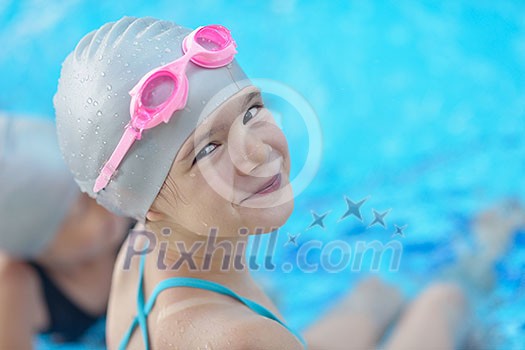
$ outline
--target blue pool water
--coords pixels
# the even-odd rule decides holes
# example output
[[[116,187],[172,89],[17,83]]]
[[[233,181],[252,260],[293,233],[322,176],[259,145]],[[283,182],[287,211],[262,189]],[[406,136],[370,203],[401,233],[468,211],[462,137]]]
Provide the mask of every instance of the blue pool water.
[[[404,249],[398,272],[389,271],[382,264],[378,274],[397,284],[409,295],[413,295],[441,273],[444,267],[457,261],[461,247],[473,245],[469,225],[476,213],[506,198],[525,200],[525,51],[525,3],[518,1],[371,2],[367,1],[316,2],[296,1],[241,2],[225,1],[128,1],[124,2],[5,0],[0,3],[0,109],[14,112],[39,114],[52,118],[52,97],[55,91],[61,62],[84,34],[124,15],[153,16],[176,21],[188,27],[220,22],[230,28],[238,44],[238,59],[249,76],[277,80],[292,87],[308,100],[317,113],[323,135],[321,164],[314,180],[298,198],[292,218],[280,232],[275,272],[259,271],[256,276],[277,301],[292,326],[303,328],[312,322],[359,278],[370,270],[367,266],[358,271],[345,270],[334,273],[323,271],[304,273],[295,268],[289,273],[283,271],[284,263],[294,261],[301,246],[312,240],[318,240],[325,244],[338,239],[352,246],[359,240],[399,241]],[[497,263],[495,287],[487,294],[475,300],[475,312],[481,326],[493,341],[486,347],[502,349],[522,349],[525,345],[525,321],[524,234],[518,234],[511,248]],[[308,142],[300,125],[283,114],[283,127],[289,139],[295,174],[301,168]],[[344,194],[354,201],[368,197],[362,208],[364,224],[351,217],[339,221],[346,208]],[[367,228],[373,219],[372,208],[381,211],[391,208],[386,217],[387,229],[377,225]],[[320,213],[329,212],[325,220],[326,230],[317,227],[306,230],[312,219],[310,210]],[[395,225],[407,225],[404,237],[392,237]],[[287,233],[298,234],[297,245],[287,244]]]

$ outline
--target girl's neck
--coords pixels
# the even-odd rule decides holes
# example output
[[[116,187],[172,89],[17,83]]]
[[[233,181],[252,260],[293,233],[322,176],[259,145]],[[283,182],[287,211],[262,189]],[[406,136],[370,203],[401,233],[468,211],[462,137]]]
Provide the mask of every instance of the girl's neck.
[[[245,256],[248,239],[247,234],[242,234],[235,232],[227,236],[215,229],[210,229],[207,235],[200,235],[168,222],[147,222],[144,233],[149,241],[148,256],[149,264],[154,264],[159,271],[166,271],[168,275],[200,278],[232,284],[243,283],[251,279]]]

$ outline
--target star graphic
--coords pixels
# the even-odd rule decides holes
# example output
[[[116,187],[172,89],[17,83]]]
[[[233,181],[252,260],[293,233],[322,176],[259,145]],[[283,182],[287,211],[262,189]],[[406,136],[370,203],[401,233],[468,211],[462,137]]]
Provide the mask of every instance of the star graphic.
[[[323,221],[325,217],[329,214],[329,211],[321,215],[319,215],[312,210],[311,209],[311,213],[314,219],[314,221],[308,226],[307,230],[317,225],[324,229],[325,229],[325,226]]]
[[[297,235],[293,235],[288,232],[288,240],[285,244],[285,246],[289,244],[294,244],[292,245],[296,246],[298,245],[296,240],[300,234],[300,233],[295,234]]]
[[[386,228],[386,225],[384,221],[385,216],[392,210],[390,208],[382,213],[379,212],[372,208],[374,216],[374,220],[369,224],[367,228],[368,228],[376,224],[379,224],[385,228]]]
[[[406,224],[400,227],[399,226],[394,224],[395,228],[395,231],[392,235],[392,237],[397,236],[405,237],[404,232],[403,232],[408,226]]]
[[[351,215],[353,215],[358,218],[362,223],[362,217],[360,211],[360,207],[370,198],[368,197],[364,198],[358,202],[356,203],[352,201],[352,200],[345,196],[344,196],[347,206],[347,210],[343,215],[338,221],[342,221],[343,220],[347,217]]]

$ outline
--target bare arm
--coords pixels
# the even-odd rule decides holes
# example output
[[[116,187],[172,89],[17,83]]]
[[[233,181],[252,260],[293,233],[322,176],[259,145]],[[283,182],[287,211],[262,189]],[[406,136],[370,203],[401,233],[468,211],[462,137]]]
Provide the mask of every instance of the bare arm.
[[[280,350],[284,349],[291,350],[301,350],[305,349],[300,341],[294,337],[291,333],[282,326],[276,322],[259,316],[255,322],[248,322],[244,324],[239,329],[235,329],[232,335],[233,340],[230,349],[235,350],[247,349],[258,350]]]
[[[305,333],[305,337],[309,344],[309,350],[328,350],[375,349],[380,338],[387,327],[402,307],[402,298],[400,292],[396,289],[376,278],[369,278],[360,282],[349,295],[338,303],[325,315],[307,329]]]
[[[33,338],[37,331],[43,327],[47,321],[42,299],[40,295],[41,292],[37,277],[33,270],[25,263],[12,260],[2,255],[0,258],[0,349],[13,349],[28,350],[33,348]]]
[[[453,284],[437,283],[427,288],[410,306],[394,329],[391,336],[384,345],[385,349],[393,350],[404,349],[454,349],[463,348],[470,321],[468,301],[460,288]]]

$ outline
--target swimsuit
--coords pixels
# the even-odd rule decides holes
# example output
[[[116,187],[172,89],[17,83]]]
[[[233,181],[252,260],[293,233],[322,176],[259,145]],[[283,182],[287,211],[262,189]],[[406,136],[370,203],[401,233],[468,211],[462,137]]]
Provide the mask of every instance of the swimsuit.
[[[139,325],[141,330],[146,350],[150,350],[146,319],[153,307],[157,296],[163,291],[169,288],[180,287],[187,287],[208,290],[221,294],[233,297],[241,302],[260,315],[271,319],[279,323],[299,339],[306,349],[306,343],[299,333],[296,332],[281,321],[269,310],[263,306],[249,299],[243,297],[237,294],[230,289],[217,283],[205,280],[194,278],[180,277],[170,278],[162,281],[156,286],[146,304],[145,301],[143,287],[143,282],[145,254],[141,256],[139,272],[139,280],[137,304],[137,316],[134,318],[130,327],[124,336],[119,346],[119,350],[124,350],[128,344],[135,328]]]
[[[34,268],[38,275],[42,286],[44,297],[50,321],[49,326],[41,333],[50,335],[62,342],[77,342],[89,328],[95,324],[99,320],[105,316],[105,313],[98,315],[89,314],[70,300],[47,274],[43,268],[34,262],[28,263]]]
[[[28,262],[35,270],[40,280],[50,321],[49,326],[43,331],[38,333],[52,336],[53,341],[57,342],[78,342],[91,327],[99,321],[105,318],[106,311],[99,315],[94,315],[87,312],[71,301],[48,275],[44,268],[35,262]],[[128,233],[135,225],[136,223],[133,219],[127,229]],[[127,238],[124,235],[122,242]]]

